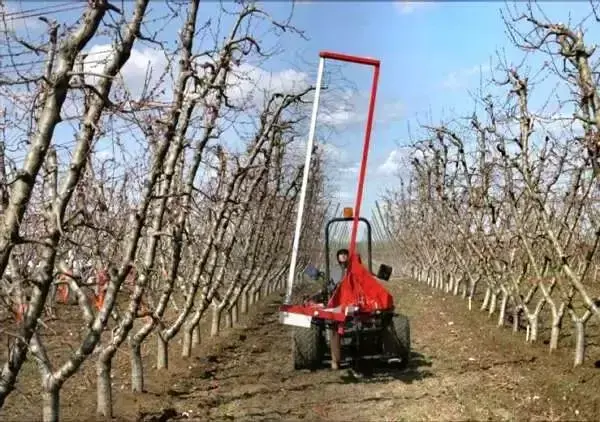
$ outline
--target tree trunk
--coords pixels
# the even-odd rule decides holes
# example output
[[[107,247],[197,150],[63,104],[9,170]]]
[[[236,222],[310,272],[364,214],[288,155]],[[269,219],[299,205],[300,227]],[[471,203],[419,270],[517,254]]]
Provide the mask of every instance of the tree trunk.
[[[490,317],[492,316],[496,309],[497,303],[497,293],[492,291],[490,297],[490,302],[489,306],[488,315]]]
[[[553,317],[549,346],[551,352],[558,349],[558,346],[561,328],[561,321],[556,322]]]
[[[211,337],[218,336],[220,332],[220,324],[221,320],[222,308],[218,306],[213,306],[213,309],[211,325],[211,331],[210,333]]]
[[[200,344],[201,342],[201,338],[200,327],[199,323],[195,325],[192,331],[192,346],[196,346]]]
[[[538,337],[539,319],[539,315],[537,312],[533,314],[528,316],[529,336],[528,340],[531,344],[536,342]]]
[[[196,311],[192,316],[192,317],[187,323],[183,325],[183,331],[184,335],[182,347],[182,356],[187,357],[191,356],[191,352],[194,345],[200,344],[200,321],[204,313],[204,302]]]
[[[168,369],[168,341],[164,340],[162,336],[159,333],[157,336],[157,370]]]
[[[111,375],[112,359],[107,359],[103,356],[96,361],[97,379],[97,414],[107,419],[112,419],[112,412],[113,408],[112,401],[112,384]]]
[[[539,317],[546,303],[546,298],[541,298],[536,305],[535,311],[533,315],[528,315],[529,324],[530,328],[529,337],[529,342],[533,343],[538,340],[539,324]]]
[[[42,414],[42,418],[43,422],[58,422],[60,414],[60,389],[55,386],[51,386],[43,389],[45,390],[42,393],[43,410]]]
[[[137,344],[131,346],[131,387],[132,391],[140,393],[144,391],[144,377],[143,362],[141,350],[141,344]]]
[[[232,322],[233,324],[237,324],[239,321],[239,316],[238,307],[237,303],[232,306],[231,311]]]
[[[229,329],[233,328],[233,323],[232,312],[231,310],[227,310],[225,314],[225,327]]]
[[[485,292],[484,299],[481,306],[480,310],[484,312],[487,308],[489,304],[491,295],[491,289],[488,287]]]
[[[241,308],[240,310],[242,314],[246,314],[248,311],[248,292],[249,291],[245,290],[241,293]]]
[[[577,367],[583,364],[584,359],[585,355],[585,323],[579,319],[574,321],[575,329],[575,352],[574,367]]]
[[[503,290],[501,299],[499,312],[497,324],[498,327],[503,327],[505,323],[506,312],[509,296],[507,292]]]
[[[513,324],[512,329],[513,333],[517,333],[519,331],[519,327],[520,319],[521,309],[518,305],[513,308]]]
[[[183,336],[182,347],[182,351],[181,356],[185,358],[187,358],[191,356],[192,346],[193,328],[192,330],[184,329]]]
[[[478,283],[479,282],[473,281],[471,281],[469,285],[468,302],[468,308],[470,312],[473,308],[473,302],[475,295]],[[486,309],[482,307],[481,309]]]
[[[453,294],[454,296],[458,296],[459,294],[459,290],[461,283],[461,279],[459,278],[454,278],[453,290]]]
[[[563,303],[557,311],[555,304],[551,301],[550,303],[552,314],[552,320],[551,333],[549,347],[551,352],[558,349],[558,345],[561,331],[565,307]]]

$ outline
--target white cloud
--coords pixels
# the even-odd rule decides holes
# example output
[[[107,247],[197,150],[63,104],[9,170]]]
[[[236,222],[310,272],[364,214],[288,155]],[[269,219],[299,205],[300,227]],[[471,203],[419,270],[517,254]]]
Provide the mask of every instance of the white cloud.
[[[288,93],[297,93],[307,89],[313,82],[308,73],[292,69],[271,72],[247,63],[234,67],[228,78],[228,96],[231,102],[237,105],[252,105],[260,108],[268,96],[275,92]],[[326,91],[322,91],[322,99],[319,112],[319,123],[338,128],[343,128],[356,124],[365,124],[368,110],[370,91],[359,93],[347,89],[340,96],[339,91],[331,95]],[[148,48],[138,49],[134,48],[129,59],[120,73],[126,88],[134,100],[139,100],[143,93],[146,79],[148,79],[148,88],[152,89],[159,83],[168,64],[168,59],[161,51]],[[99,78],[93,74],[101,74],[112,49],[111,45],[96,45],[89,49],[83,70],[87,73],[86,82],[93,84]],[[404,110],[403,105],[397,101],[377,105],[375,112],[376,124],[399,118]],[[169,101],[171,96],[172,80],[169,75],[162,82],[165,86],[155,92],[161,93],[158,100]],[[308,113],[313,104],[307,104]],[[306,100],[310,102],[310,95]]]
[[[479,65],[461,69],[460,70],[449,73],[442,82],[442,85],[445,89],[454,90],[462,89],[467,87],[474,77],[478,77],[479,75],[489,73],[491,69],[489,63],[484,65]]]
[[[376,170],[376,174],[383,176],[392,176],[396,175],[403,170],[409,168],[409,160],[410,158],[407,154],[409,149],[393,149],[389,154],[383,163],[378,166]]]
[[[370,91],[359,93],[346,92],[341,98],[336,100],[331,100],[320,110],[318,119],[319,123],[326,124],[340,129],[349,127],[356,124],[365,125],[366,123],[370,98]],[[376,123],[381,124],[398,119],[404,114],[404,106],[399,100],[381,104],[379,100],[379,104],[376,104],[374,117]]]
[[[287,69],[277,72],[270,72],[249,64],[244,63],[234,68],[228,81],[230,99],[237,104],[250,102],[258,106],[262,105],[266,97],[275,92],[286,93],[290,94],[300,92],[306,89],[310,86],[310,82],[308,74],[292,69]]]
[[[130,57],[121,70],[120,75],[123,81],[125,88],[134,100],[139,100],[144,93],[146,82],[148,82],[147,88],[152,89],[160,82],[163,75],[167,68],[168,62],[167,58],[161,51],[148,48],[138,49],[133,47]],[[86,74],[86,82],[90,84],[95,84],[100,77],[96,75],[102,74],[107,61],[113,50],[111,45],[107,44],[100,44],[92,46],[87,52],[87,56],[84,62],[84,71]],[[170,88],[170,77],[166,83]],[[163,92],[163,100],[166,93],[167,92]]]
[[[399,155],[397,150],[392,150],[384,162],[377,169],[378,173],[385,175],[391,175],[397,172],[398,168],[400,164]]]
[[[395,0],[393,4],[395,8],[400,14],[405,15],[411,14],[419,10],[422,10],[429,7],[433,6],[433,4],[425,1],[418,1],[420,2],[401,0]]]
[[[335,145],[331,143],[324,142],[320,144],[320,148],[323,150],[325,162],[328,167],[335,168],[339,171],[352,172],[351,168],[358,168],[358,164],[356,164],[355,160],[350,158],[347,152],[347,150]]]
[[[356,195],[356,193],[354,192],[350,192],[345,190],[341,190],[337,192],[336,198],[341,201],[349,201],[354,199]]]
[[[351,111],[342,109],[339,109],[332,112],[325,112],[321,111],[319,115],[319,119],[322,123],[338,127],[360,122],[363,118],[356,113]]]
[[[345,174],[351,174],[349,175],[357,174],[359,170],[359,164],[356,164],[348,167],[344,167],[338,170],[342,173]]]
[[[95,157],[97,160],[102,161],[114,158],[113,152],[114,151],[106,149],[108,150],[101,150],[96,152]]]
[[[234,68],[228,79],[228,95],[232,102],[239,104],[249,101],[260,106],[267,95],[274,92],[290,93],[306,89],[309,85],[308,74],[292,69],[287,69],[277,72],[270,72],[246,63],[244,63]],[[124,81],[125,86],[134,99],[139,99],[143,92],[145,81],[149,79],[148,88],[154,88],[163,75],[168,65],[168,59],[161,51],[149,48],[139,49],[134,48],[129,59],[120,73]],[[86,79],[88,83],[94,83],[98,78],[92,73],[101,74],[106,61],[112,50],[111,45],[95,45],[88,52],[88,57],[85,62],[84,67],[85,72],[91,73]],[[163,98],[168,100],[171,95],[172,79],[169,77],[164,81]]]
[[[173,76],[165,72],[172,73],[169,68],[169,59],[163,51],[150,48],[133,48],[130,57],[119,74],[118,82],[111,92],[111,97],[123,98],[123,87],[133,101],[138,101],[150,93],[145,90],[153,90],[152,100],[168,104],[172,100]],[[292,69],[286,69],[276,72],[270,72],[250,64],[244,63],[232,69],[227,81],[229,102],[239,106],[246,105],[262,108],[266,98],[273,92],[290,93],[302,92],[310,85],[308,74]],[[86,83],[91,84],[97,83],[109,57],[113,46],[106,44],[92,46],[87,52],[87,56],[84,62],[84,70]],[[75,105],[67,103],[64,112],[68,116],[74,116],[78,115]],[[196,73],[202,74],[201,62],[197,62]]]
[[[381,110],[379,112],[380,117],[377,120],[380,122],[387,122],[401,118],[404,114],[405,110],[404,104],[400,101],[393,101],[384,104],[381,106]],[[376,112],[376,116],[378,112],[376,108],[375,114]]]

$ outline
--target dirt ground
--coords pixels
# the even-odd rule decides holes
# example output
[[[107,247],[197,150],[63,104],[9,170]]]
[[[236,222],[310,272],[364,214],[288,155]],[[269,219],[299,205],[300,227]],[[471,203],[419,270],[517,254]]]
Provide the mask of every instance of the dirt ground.
[[[127,354],[120,353],[115,377],[115,420],[131,421],[138,420],[255,421],[260,420],[353,421],[480,420],[598,420],[600,369],[595,368],[593,355],[588,358],[584,367],[572,370],[570,349],[549,355],[543,341],[538,345],[525,345],[523,332],[514,336],[509,329],[497,328],[492,320],[478,310],[468,311],[465,301],[412,282],[394,280],[389,285],[399,308],[411,318],[413,353],[410,367],[402,372],[378,367],[358,378],[346,370],[293,371],[290,360],[289,328],[278,323],[277,309],[281,296],[270,297],[254,310],[240,326],[225,333],[216,340],[206,340],[189,360],[180,359],[178,345],[173,347],[172,366],[168,373],[147,369],[148,393],[136,395],[129,392]],[[89,420],[95,409],[95,387],[92,362],[66,385],[62,400],[62,421]],[[25,381],[20,380],[20,392],[13,393],[0,413],[0,421],[40,420],[38,392],[24,390],[30,377],[32,387],[37,380],[35,368],[24,368]],[[146,356],[148,368],[152,366],[154,341],[150,341]]]

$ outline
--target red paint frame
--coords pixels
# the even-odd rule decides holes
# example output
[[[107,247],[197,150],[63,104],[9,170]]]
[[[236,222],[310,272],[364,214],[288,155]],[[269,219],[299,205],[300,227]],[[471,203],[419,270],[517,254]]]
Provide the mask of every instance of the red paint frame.
[[[366,174],[366,166],[368,159],[368,153],[373,123],[373,119],[379,78],[380,65],[380,61],[376,59],[326,51],[322,51],[319,55],[321,58],[358,64],[372,66],[374,67],[368,114],[363,147],[356,199],[354,211],[354,215],[349,252],[350,256],[354,254],[356,247],[356,239],[363,195],[364,181]]]

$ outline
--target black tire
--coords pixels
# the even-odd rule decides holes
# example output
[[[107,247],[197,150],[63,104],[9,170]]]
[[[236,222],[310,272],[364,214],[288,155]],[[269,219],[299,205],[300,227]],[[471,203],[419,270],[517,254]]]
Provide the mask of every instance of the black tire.
[[[313,370],[318,368],[322,362],[323,354],[323,344],[320,327],[313,325],[309,328],[294,327],[292,338],[292,353],[294,369],[308,369]]]
[[[409,318],[407,316],[399,314],[400,315],[394,315],[383,333],[384,337],[383,341],[385,353],[392,356],[395,358],[399,358],[402,360],[399,364],[401,368],[406,368],[409,362],[411,351],[410,324]]]

